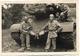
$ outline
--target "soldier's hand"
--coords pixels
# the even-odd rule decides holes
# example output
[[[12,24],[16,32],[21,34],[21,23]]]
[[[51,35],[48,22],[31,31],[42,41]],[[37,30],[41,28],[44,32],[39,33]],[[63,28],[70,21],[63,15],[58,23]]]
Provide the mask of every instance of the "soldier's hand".
[[[36,33],[32,31],[30,31],[30,34],[34,36],[36,35]]]
[[[55,32],[58,33],[57,29]]]
[[[63,12],[59,15],[63,16],[64,14],[64,12]]]
[[[29,32],[27,31],[22,31],[22,33],[26,34],[27,33]]]
[[[45,31],[41,31],[40,30],[39,35],[44,35],[45,33]]]

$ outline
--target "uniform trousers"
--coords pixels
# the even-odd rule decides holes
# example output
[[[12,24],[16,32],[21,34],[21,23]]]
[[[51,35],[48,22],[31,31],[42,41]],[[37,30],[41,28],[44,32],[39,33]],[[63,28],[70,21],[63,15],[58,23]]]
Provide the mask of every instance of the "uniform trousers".
[[[30,37],[28,33],[22,33],[20,38],[21,38],[21,46],[24,47],[26,46],[26,48],[30,48]],[[25,42],[26,42],[26,45],[25,45]],[[27,40],[25,41],[25,40]]]
[[[49,49],[51,45],[52,42],[52,48],[55,49],[56,49],[56,36],[55,38],[52,34],[48,34],[48,37],[46,43],[45,49]]]

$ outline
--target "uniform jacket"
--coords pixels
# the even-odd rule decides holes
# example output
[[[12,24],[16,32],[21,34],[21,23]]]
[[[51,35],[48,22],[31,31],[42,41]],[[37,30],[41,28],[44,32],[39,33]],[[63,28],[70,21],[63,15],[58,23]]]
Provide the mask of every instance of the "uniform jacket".
[[[58,31],[62,29],[62,28],[59,22],[55,20],[54,19],[51,23],[50,20],[44,27],[44,28],[47,27],[48,35],[49,38],[53,38],[57,37],[57,32],[60,32]]]
[[[21,24],[21,26],[20,31],[23,32],[30,32],[28,31],[32,30],[32,26],[31,25],[29,22],[25,23],[24,20]]]

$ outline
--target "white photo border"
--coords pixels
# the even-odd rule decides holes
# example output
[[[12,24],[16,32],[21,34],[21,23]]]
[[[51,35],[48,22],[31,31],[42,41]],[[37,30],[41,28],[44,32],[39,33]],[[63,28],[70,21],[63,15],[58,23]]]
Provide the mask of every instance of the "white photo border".
[[[20,55],[21,53],[21,55],[25,54],[30,55],[36,55],[36,54],[37,53],[37,55],[45,55],[56,54],[78,54],[80,50],[80,46],[79,43],[80,45],[79,36],[80,38],[79,34],[80,30],[79,31],[80,27],[80,26],[77,26],[80,24],[79,20],[80,22],[78,10],[79,9],[78,6],[78,2],[79,4],[78,0],[11,0],[13,1],[9,0],[3,0],[1,1],[0,2],[0,22],[1,20],[0,25],[0,32],[1,30],[0,39],[0,54],[5,55],[3,54],[8,55],[6,54],[15,55]],[[2,12],[1,8],[2,10],[1,5],[5,4],[3,3],[7,3],[18,4],[28,4],[41,3],[76,3],[76,23],[77,27],[76,32],[77,33],[76,38],[76,45],[77,51],[71,52],[10,52],[3,53],[2,50],[2,19],[1,21],[2,17]]]

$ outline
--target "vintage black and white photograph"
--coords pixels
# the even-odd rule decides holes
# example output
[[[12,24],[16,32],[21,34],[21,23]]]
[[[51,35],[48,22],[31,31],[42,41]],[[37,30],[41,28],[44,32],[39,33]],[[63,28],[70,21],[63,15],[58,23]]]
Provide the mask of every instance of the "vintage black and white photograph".
[[[10,3],[6,3],[2,5],[2,52],[72,52],[76,51],[77,47],[76,46],[76,3],[42,3],[26,4],[16,4]]]

